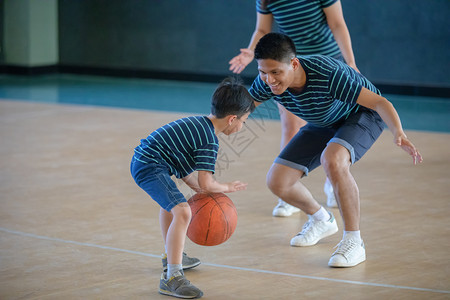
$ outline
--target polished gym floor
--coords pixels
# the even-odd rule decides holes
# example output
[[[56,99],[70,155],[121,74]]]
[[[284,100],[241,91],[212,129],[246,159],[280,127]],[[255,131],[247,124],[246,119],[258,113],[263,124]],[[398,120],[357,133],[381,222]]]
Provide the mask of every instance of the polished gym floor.
[[[187,115],[208,114],[210,98],[216,84],[206,83],[111,78],[90,76],[60,75],[29,77],[0,75],[0,299],[171,299],[158,293],[163,248],[158,219],[159,206],[135,185],[129,173],[129,163],[135,146],[154,129],[168,122]],[[217,165],[216,178],[220,181],[241,180],[249,183],[248,190],[229,194],[238,211],[238,223],[235,233],[225,244],[212,247],[199,246],[187,240],[186,253],[201,259],[202,265],[186,272],[186,277],[203,290],[206,299],[450,299],[450,99],[385,95],[396,106],[408,136],[423,154],[424,163],[414,166],[409,156],[393,144],[391,133],[386,130],[365,157],[352,168],[361,196],[361,232],[366,245],[367,261],[353,268],[345,269],[328,268],[327,262],[342,234],[342,221],[337,208],[330,209],[336,216],[340,231],[311,247],[291,247],[288,242],[301,228],[307,217],[301,212],[287,218],[277,218],[270,215],[277,200],[265,186],[265,174],[279,151],[280,127],[276,106],[270,103],[259,106],[242,131],[230,137],[220,136],[221,151]],[[302,180],[319,202],[325,206],[323,169],[319,168]],[[187,198],[193,194],[177,180]]]

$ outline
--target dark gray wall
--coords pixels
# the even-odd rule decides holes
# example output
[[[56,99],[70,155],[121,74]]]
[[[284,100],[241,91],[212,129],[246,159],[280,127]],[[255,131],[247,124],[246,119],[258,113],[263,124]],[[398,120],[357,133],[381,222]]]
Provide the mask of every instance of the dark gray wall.
[[[3,64],[4,60],[4,28],[3,30],[4,26],[4,5],[3,1],[0,1],[0,65]]]
[[[59,0],[59,11],[60,65],[159,71],[164,72],[221,75],[228,75],[228,60],[238,53],[240,47],[246,47],[254,29],[256,17],[254,0],[97,0],[83,1]],[[450,16],[450,0],[342,0],[345,18],[351,34],[357,64],[361,72],[374,82],[391,84],[450,87]],[[256,64],[252,63],[244,72],[245,76],[256,76]]]

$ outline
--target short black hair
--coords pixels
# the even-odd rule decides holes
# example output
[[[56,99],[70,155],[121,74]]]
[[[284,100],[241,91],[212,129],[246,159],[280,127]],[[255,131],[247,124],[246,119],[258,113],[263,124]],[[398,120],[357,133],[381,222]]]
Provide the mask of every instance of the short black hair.
[[[254,56],[256,60],[263,59],[270,59],[282,62],[288,63],[296,54],[296,50],[295,45],[291,38],[286,35],[279,33],[268,33],[261,38],[258,42],[254,51]]]
[[[229,115],[237,115],[239,118],[248,113],[253,111],[255,108],[254,100],[242,82],[238,77],[232,76],[233,77],[228,77],[223,80],[216,89],[212,97],[211,106],[211,114],[219,118],[223,118]]]

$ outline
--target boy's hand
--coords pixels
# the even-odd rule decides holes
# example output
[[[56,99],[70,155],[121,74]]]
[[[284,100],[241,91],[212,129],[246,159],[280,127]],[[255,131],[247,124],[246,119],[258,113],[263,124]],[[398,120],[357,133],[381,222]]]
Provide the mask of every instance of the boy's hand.
[[[412,156],[414,164],[421,163],[423,160],[422,156],[412,143],[408,140],[406,135],[403,133],[400,134],[395,137],[394,142],[394,143]]]
[[[239,181],[232,181],[234,182],[226,183],[228,190],[224,191],[224,193],[234,192],[236,191],[245,190],[248,184],[247,183],[243,183]]]

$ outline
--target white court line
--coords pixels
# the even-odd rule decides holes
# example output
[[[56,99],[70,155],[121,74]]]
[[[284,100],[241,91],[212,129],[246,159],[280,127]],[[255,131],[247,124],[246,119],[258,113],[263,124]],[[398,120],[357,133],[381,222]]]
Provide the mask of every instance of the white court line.
[[[292,277],[326,281],[344,283],[357,285],[381,287],[399,289],[411,290],[437,293],[450,294],[450,291],[415,287],[384,284],[366,282],[346,280],[337,279],[322,277],[304,275],[287,273],[272,271],[224,265],[202,262],[203,265],[211,266],[221,268],[231,269],[245,271]],[[0,227],[0,231],[22,236],[51,241],[77,245],[97,248],[121,252],[156,258],[161,258],[161,255],[157,255],[136,251],[128,250],[124,249],[98,245],[90,243],[85,243],[38,235],[12,230],[6,228]]]

